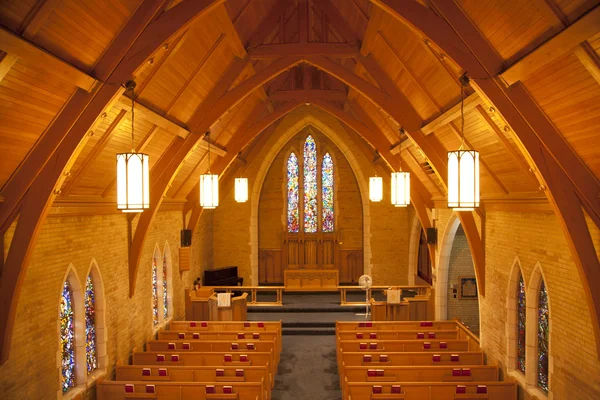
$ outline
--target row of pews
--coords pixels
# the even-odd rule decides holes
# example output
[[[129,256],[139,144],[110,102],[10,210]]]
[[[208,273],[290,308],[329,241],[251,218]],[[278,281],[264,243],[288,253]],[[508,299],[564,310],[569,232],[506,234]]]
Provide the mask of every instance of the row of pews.
[[[97,400],[159,399],[180,400],[195,399],[270,400],[281,351],[281,322],[272,322],[212,321],[208,322],[180,321],[172,321],[167,330],[160,330],[157,335],[157,339],[148,341],[143,352],[133,350],[131,365],[116,365],[115,381],[100,380],[97,386]]]
[[[336,323],[336,342],[338,366],[343,400],[433,400],[460,399],[517,400],[517,386],[515,382],[500,381],[498,367],[485,364],[484,355],[480,348],[478,339],[457,321],[348,322]]]

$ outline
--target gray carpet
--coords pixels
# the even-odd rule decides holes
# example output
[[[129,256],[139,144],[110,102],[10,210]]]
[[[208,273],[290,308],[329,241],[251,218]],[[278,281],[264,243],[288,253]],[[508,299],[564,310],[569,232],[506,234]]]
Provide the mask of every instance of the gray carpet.
[[[275,381],[275,386],[272,392],[272,400],[341,400],[341,394],[336,359],[335,336],[283,336],[282,346],[283,345],[278,372]]]

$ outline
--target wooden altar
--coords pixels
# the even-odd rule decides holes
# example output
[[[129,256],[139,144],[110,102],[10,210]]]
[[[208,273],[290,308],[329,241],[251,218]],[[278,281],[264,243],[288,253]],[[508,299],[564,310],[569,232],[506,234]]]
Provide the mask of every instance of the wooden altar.
[[[286,291],[322,291],[337,290],[339,282],[339,274],[337,270],[311,269],[290,269],[284,271],[284,282]]]

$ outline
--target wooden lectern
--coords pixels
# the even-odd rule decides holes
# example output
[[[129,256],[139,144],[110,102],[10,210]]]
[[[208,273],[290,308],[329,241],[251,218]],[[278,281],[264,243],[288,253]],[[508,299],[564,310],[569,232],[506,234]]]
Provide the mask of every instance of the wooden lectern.
[[[225,307],[219,307],[217,293],[213,293],[208,299],[209,316],[209,320],[214,321],[247,321],[247,293],[243,293],[241,296],[231,297],[230,305]]]

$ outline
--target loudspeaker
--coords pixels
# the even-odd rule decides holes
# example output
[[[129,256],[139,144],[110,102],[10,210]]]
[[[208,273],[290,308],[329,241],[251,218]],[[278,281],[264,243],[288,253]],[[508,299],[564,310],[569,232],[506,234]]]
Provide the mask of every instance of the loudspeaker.
[[[426,233],[427,239],[427,243],[430,244],[437,244],[437,229],[435,228],[427,228]]]
[[[185,229],[181,230],[181,247],[187,247],[191,246],[192,235],[192,231],[188,229]]]

